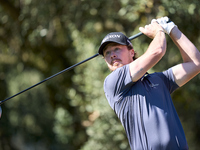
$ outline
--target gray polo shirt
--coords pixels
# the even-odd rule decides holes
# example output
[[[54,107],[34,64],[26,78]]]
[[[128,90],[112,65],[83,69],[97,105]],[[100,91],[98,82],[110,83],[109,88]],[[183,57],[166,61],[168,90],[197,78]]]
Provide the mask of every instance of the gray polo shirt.
[[[132,150],[187,150],[188,146],[182,126],[174,106],[170,94],[179,86],[175,83],[173,75],[172,69],[168,69],[167,71],[145,75],[141,79],[136,82],[132,82],[129,69],[129,64],[117,69],[107,76],[104,82],[104,89],[106,97],[111,107],[117,115],[125,129],[130,146]]]

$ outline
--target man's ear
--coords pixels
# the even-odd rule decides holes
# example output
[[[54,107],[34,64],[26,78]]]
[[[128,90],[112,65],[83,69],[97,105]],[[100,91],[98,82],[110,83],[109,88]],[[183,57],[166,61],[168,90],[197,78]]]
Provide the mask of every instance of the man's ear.
[[[134,49],[131,49],[130,52],[132,57],[136,56],[135,55],[135,53]]]

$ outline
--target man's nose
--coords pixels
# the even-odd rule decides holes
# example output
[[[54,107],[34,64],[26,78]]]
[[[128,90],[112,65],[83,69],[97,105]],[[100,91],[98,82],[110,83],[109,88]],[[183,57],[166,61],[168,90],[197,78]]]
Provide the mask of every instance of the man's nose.
[[[110,54],[111,58],[115,58],[116,56],[116,55],[115,51],[111,51],[111,56]]]

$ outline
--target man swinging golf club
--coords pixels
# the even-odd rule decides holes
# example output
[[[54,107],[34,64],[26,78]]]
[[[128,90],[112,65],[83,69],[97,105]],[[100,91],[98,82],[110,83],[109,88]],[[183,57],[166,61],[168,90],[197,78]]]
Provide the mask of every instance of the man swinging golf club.
[[[125,129],[130,146],[132,150],[187,150],[188,146],[184,132],[180,121],[172,101],[170,94],[178,88],[185,84],[200,72],[200,54],[197,48],[193,44],[178,28],[173,22],[169,22],[169,17],[163,17],[161,18],[152,20],[151,24],[139,28],[140,31],[147,36],[152,39],[151,43],[145,53],[137,59],[134,59],[135,53],[131,43],[126,36],[118,32],[109,33],[102,41],[99,50],[99,54],[103,55],[108,67],[112,72],[106,78],[104,82],[104,87],[105,95],[111,107],[117,115]],[[166,41],[165,32],[169,35],[178,48],[183,59],[183,63],[174,66],[162,72],[148,74],[147,71],[159,62],[166,52]]]

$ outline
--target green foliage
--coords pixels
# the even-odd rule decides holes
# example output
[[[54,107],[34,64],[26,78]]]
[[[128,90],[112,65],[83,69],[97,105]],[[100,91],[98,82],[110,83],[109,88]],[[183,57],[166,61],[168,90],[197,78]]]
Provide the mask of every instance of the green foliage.
[[[11,0],[0,0],[0,7],[0,101],[27,88],[60,71],[97,53],[102,38],[108,33],[114,31],[119,31],[131,36],[139,32],[138,28],[147,24],[154,18],[168,15],[196,46],[200,49],[199,41],[200,43],[199,28],[200,19],[199,0],[190,1],[182,0],[175,1],[171,0],[109,0],[111,1],[101,0],[96,1],[88,0],[45,0],[41,1],[37,0],[23,0],[19,1]],[[110,73],[103,59],[100,56],[52,79],[8,101],[2,105],[3,112],[0,121],[0,149],[27,150],[25,149],[79,150],[86,150],[90,149],[101,150],[129,150],[128,142],[123,128],[104,96],[103,85],[104,78]],[[200,95],[198,91],[200,77],[198,75],[189,83],[177,91],[172,95],[175,106],[180,117],[185,131],[187,140],[191,150],[196,150],[200,146],[198,140],[200,137],[200,102],[199,104]],[[163,59],[150,71],[162,71],[182,61],[178,50],[171,40],[167,37],[168,43],[167,52]],[[139,56],[145,52],[151,40],[144,36],[142,36],[132,41],[135,50]]]

